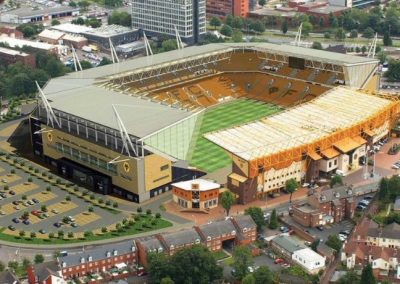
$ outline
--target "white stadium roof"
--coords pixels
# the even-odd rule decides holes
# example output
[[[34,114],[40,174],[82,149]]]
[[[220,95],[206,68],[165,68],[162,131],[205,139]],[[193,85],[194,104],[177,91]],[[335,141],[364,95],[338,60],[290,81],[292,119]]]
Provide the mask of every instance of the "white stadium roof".
[[[310,143],[339,130],[349,127],[376,114],[380,110],[384,107],[390,105],[391,101],[376,96],[370,95],[346,88],[342,87],[337,87],[328,91],[324,94],[309,102],[257,121],[239,126],[205,134],[206,138],[231,153],[245,160],[250,160],[266,156],[298,146]]]

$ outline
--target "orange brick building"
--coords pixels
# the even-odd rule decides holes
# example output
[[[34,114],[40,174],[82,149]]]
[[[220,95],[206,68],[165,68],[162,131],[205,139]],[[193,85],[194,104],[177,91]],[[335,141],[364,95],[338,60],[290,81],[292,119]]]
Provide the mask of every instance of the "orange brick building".
[[[247,17],[247,13],[249,12],[249,0],[207,0],[206,5],[206,9],[207,17],[211,17],[213,16],[221,18],[225,17],[228,15],[243,17]]]
[[[216,183],[206,180],[202,179],[196,179],[194,180],[185,181],[172,184],[173,194],[173,199],[180,207],[190,209],[210,209],[218,206],[218,202],[219,192],[220,185]]]

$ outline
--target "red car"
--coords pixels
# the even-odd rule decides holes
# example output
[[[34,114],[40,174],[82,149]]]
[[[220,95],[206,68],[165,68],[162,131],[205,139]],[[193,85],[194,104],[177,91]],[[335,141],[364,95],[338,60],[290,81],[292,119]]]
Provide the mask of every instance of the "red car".
[[[31,214],[35,216],[38,216],[41,212],[36,210],[32,210],[34,211],[31,211]]]
[[[279,264],[284,262],[284,260],[280,258],[276,258],[274,261],[275,264]]]

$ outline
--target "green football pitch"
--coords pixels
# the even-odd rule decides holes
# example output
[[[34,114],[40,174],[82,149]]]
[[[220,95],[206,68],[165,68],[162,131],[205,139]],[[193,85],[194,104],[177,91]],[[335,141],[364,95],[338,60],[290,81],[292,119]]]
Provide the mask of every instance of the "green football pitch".
[[[192,143],[193,147],[190,159],[190,165],[207,172],[212,172],[218,169],[222,168],[231,164],[231,160],[223,149],[204,138],[202,134],[253,121],[280,111],[281,109],[277,106],[270,104],[263,103],[258,101],[247,99],[239,99],[237,100],[223,104],[205,111],[202,118],[198,121],[197,130],[193,137],[194,141]]]

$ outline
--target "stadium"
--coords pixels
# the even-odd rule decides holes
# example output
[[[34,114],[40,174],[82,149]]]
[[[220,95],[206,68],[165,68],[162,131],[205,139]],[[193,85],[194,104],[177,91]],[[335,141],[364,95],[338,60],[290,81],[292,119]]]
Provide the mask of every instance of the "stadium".
[[[264,43],[224,43],[192,47],[135,59],[69,74],[52,80],[40,91],[38,106],[31,116],[30,121],[34,154],[55,167],[59,173],[97,192],[119,195],[134,202],[142,202],[169,190],[172,182],[189,179],[228,168],[226,186],[237,194],[240,203],[246,203],[266,194],[279,191],[290,177],[302,182],[309,182],[338,171],[346,174],[359,168],[359,158],[366,155],[367,147],[389,135],[390,129],[397,118],[398,104],[396,100],[375,93],[379,80],[377,72],[379,60],[293,46]]]

